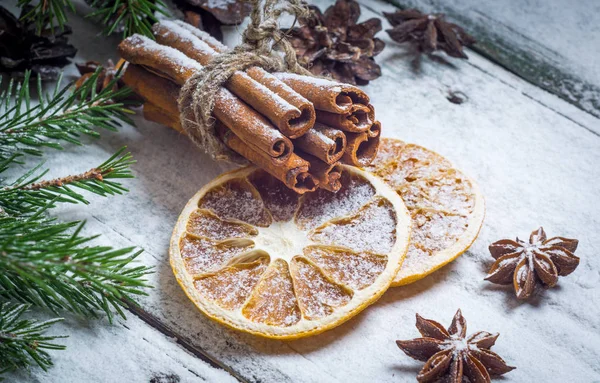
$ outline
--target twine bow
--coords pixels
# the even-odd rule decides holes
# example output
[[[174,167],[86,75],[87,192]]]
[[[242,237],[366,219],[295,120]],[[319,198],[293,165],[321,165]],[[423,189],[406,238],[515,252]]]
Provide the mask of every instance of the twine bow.
[[[253,7],[250,17],[250,22],[243,34],[243,42],[233,49],[218,55],[200,71],[187,80],[180,92],[178,103],[182,127],[193,142],[207,152],[213,159],[241,163],[246,162],[224,145],[215,132],[212,114],[215,102],[215,97],[221,86],[238,70],[242,71],[251,66],[257,66],[271,72],[278,71],[284,71],[306,75],[312,74],[299,64],[293,47],[279,27],[278,22],[280,16],[284,13],[292,14],[297,19],[307,16],[309,11],[305,4],[302,0],[287,0],[283,3],[276,0],[265,0],[261,8],[261,0],[251,0]],[[282,51],[284,56],[277,54],[274,49]]]

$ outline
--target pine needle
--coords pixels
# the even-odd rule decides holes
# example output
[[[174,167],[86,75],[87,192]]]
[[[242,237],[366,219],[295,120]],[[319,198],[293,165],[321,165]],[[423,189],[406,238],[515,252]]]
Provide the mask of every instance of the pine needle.
[[[150,27],[159,20],[155,15],[158,14],[168,16],[167,8],[165,4],[162,0],[93,0],[90,5],[97,10],[91,13],[87,17],[98,20],[105,26],[102,34],[109,35],[116,32],[121,32],[124,38],[136,33],[141,34],[153,39],[154,38]]]
[[[30,306],[25,304],[12,304],[4,302],[0,302],[0,374],[13,371],[19,368],[26,368],[32,364],[36,364],[46,371],[52,364],[50,356],[45,350],[62,350],[66,347],[52,342],[60,338],[64,338],[64,336],[49,336],[45,335],[46,330],[53,324],[62,320],[62,318],[56,318],[51,320],[40,322],[22,318]]]
[[[11,80],[6,91],[0,97],[0,161],[4,162],[8,159],[17,160],[21,154],[42,155],[41,148],[45,147],[62,150],[62,143],[81,144],[79,137],[83,135],[98,137],[97,128],[115,131],[119,125],[119,121],[132,123],[128,116],[131,112],[124,103],[117,101],[124,99],[131,91],[127,87],[114,91],[112,85],[118,81],[118,75],[109,86],[97,93],[92,93],[92,89],[96,89],[98,78],[102,68],[98,68],[94,74],[77,89],[73,90],[71,86],[58,87],[50,94],[42,94],[41,77],[36,78],[40,104],[30,105],[30,72],[26,72],[23,82],[17,83]],[[57,84],[61,82],[59,77]]]
[[[122,148],[104,162],[82,173],[51,179],[43,179],[47,172],[41,163],[10,182],[1,175],[10,170],[26,155],[42,156],[44,148],[62,149],[64,143],[82,144],[79,139],[82,135],[98,137],[97,127],[114,131],[121,121],[129,122],[126,106],[118,101],[127,95],[128,89],[113,90],[113,83],[96,93],[99,69],[79,88],[57,86],[51,94],[42,94],[41,79],[37,81],[38,105],[30,103],[29,72],[22,83],[10,82],[4,92],[0,95],[0,374],[35,364],[45,370],[53,364],[48,350],[60,350],[65,348],[52,341],[60,337],[44,335],[45,331],[60,318],[44,322],[22,319],[31,305],[56,312],[67,311],[86,317],[95,318],[105,315],[111,322],[116,314],[125,318],[123,307],[132,303],[135,296],[146,295],[144,289],[149,287],[146,277],[153,270],[149,267],[134,264],[141,251],[132,247],[117,249],[95,243],[97,236],[83,235],[85,222],[62,222],[48,216],[48,212],[59,203],[89,203],[82,192],[105,196],[124,193],[128,190],[117,181],[133,177],[130,167],[135,162],[126,148]]]

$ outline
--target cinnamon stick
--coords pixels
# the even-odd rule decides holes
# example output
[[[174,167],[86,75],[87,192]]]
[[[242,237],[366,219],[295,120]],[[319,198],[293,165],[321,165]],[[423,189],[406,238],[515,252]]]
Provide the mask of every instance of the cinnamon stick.
[[[288,85],[293,89],[312,103],[316,109],[339,114],[347,113],[351,112],[352,104],[358,104],[369,105],[369,99],[367,95],[357,87],[324,79],[289,73],[274,73],[274,76]]]
[[[380,136],[381,132],[381,124],[379,121],[375,121],[367,131],[369,138],[374,138]]]
[[[294,145],[306,152],[318,158],[322,161],[328,164],[332,164],[341,159],[346,148],[346,137],[342,131],[323,125],[317,122],[314,127],[309,130],[306,134],[294,140]]]
[[[195,27],[184,21],[180,20],[174,20],[173,22],[179,26],[187,30],[195,36],[206,43],[213,49],[217,52],[223,52],[229,48],[221,42],[205,31]]]
[[[299,156],[309,162],[310,166],[309,172],[319,181],[319,187],[334,192],[339,191],[342,186],[340,180],[342,172],[342,166],[339,161],[331,164],[328,164],[313,156],[307,153],[301,153],[300,151]]]
[[[155,74],[169,78],[174,82],[181,85],[197,71],[202,69],[201,65],[175,49],[162,46],[147,37],[138,35],[132,35],[120,43],[118,47],[119,54],[126,60],[131,63],[143,66],[153,71]]]
[[[179,113],[178,111],[177,100],[180,88],[174,83],[163,77],[161,77],[149,72],[139,65],[129,63],[123,74],[123,82],[146,101],[151,103],[160,107],[171,115],[177,117]]]
[[[326,111],[339,113],[348,112],[350,107],[353,103],[368,104],[369,100],[368,96],[360,89],[349,85],[323,79],[323,82],[310,76],[294,75],[287,73],[278,73],[274,77],[281,80],[293,90],[311,102],[318,109]],[[191,26],[181,21],[175,21],[174,23],[187,30],[199,38],[211,47],[217,53],[225,52],[228,48],[207,33]],[[254,67],[247,70],[247,72],[250,76],[269,88],[269,85],[261,80],[260,75]],[[320,90],[314,89],[319,86],[327,88],[328,95],[318,95]],[[287,101],[293,104],[294,103],[283,94],[282,95]],[[214,52],[205,52],[206,55],[214,55]]]
[[[158,106],[150,102],[145,102],[143,105],[143,114],[145,119],[151,121],[164,125],[173,129],[181,133],[185,133],[184,132],[177,115],[173,115],[173,114]]]
[[[342,162],[359,167],[364,167],[371,163],[376,156],[379,144],[380,137],[378,136],[370,138],[367,132],[361,133],[346,133],[347,145],[345,152],[342,158]]]
[[[275,128],[261,115],[222,87],[216,95],[213,113],[216,118],[222,122],[247,144],[253,146],[254,149],[262,151],[282,162],[286,162],[293,151],[293,146],[291,141]],[[180,52],[172,48],[160,45],[150,39],[135,35],[123,40],[119,46],[119,51],[123,58],[134,64],[140,64],[155,70],[174,80],[177,84],[181,85],[198,70],[203,68],[202,66]],[[151,97],[155,93],[160,93],[161,89],[157,87],[151,87],[150,94],[141,94],[142,97]],[[153,81],[157,81],[161,76],[155,75]],[[190,64],[192,61],[195,65]]]
[[[244,72],[238,71],[233,74],[225,84],[226,88],[250,105],[257,111],[266,117],[285,135],[291,138],[295,138],[302,135],[315,123],[315,113],[312,104],[281,82],[264,71],[256,68],[250,72],[264,80],[259,82]],[[192,59],[197,60],[200,64],[207,65],[218,52],[194,34],[188,29],[173,21],[162,21],[155,24],[152,29],[158,43],[177,49]],[[285,98],[279,94],[286,94]]]
[[[318,185],[318,180],[308,172],[311,164],[294,153],[293,153],[285,163],[279,164],[274,163],[273,159],[261,152],[255,150],[250,146],[221,124],[217,123],[216,127],[223,141],[227,146],[253,163],[266,171],[284,183],[289,188],[300,194],[316,190]]]
[[[304,134],[314,125],[316,118],[316,113],[313,104],[290,87],[260,67],[251,67],[246,70],[247,75],[273,92],[301,111],[301,115],[288,122],[290,123],[284,127],[290,133],[285,135],[291,138],[296,138]]]
[[[317,121],[326,125],[349,132],[360,133],[368,130],[374,122],[374,111],[372,107],[361,104],[353,104],[350,112],[342,114],[335,113],[317,110],[316,112],[317,118],[316,116]]]

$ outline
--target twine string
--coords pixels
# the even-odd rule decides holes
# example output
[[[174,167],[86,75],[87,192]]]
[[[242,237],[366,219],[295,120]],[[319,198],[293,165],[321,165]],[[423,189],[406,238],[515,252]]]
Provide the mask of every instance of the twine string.
[[[279,27],[278,21],[282,14],[287,13],[298,19],[308,16],[308,9],[302,0],[287,0],[283,2],[276,0],[250,0],[253,6],[250,16],[250,23],[243,33],[242,43],[233,49],[219,54],[207,65],[186,81],[179,94],[178,103],[182,127],[193,142],[210,155],[213,159],[239,163],[246,162],[242,158],[225,146],[215,131],[215,122],[212,114],[217,93],[226,81],[237,71],[242,71],[252,66],[258,66],[270,72],[283,71],[306,75],[312,74],[299,64],[293,47]],[[283,55],[277,53],[276,50],[281,51]]]

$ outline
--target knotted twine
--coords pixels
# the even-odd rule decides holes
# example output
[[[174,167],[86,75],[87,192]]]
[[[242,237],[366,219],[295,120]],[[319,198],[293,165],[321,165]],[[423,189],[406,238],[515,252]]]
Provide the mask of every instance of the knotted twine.
[[[217,93],[222,85],[238,70],[242,71],[252,66],[258,66],[270,72],[289,72],[306,75],[312,74],[298,63],[295,50],[278,26],[278,19],[284,13],[292,14],[297,19],[307,16],[309,11],[302,0],[286,0],[282,6],[278,0],[265,0],[262,8],[260,0],[251,0],[253,7],[250,17],[250,22],[243,34],[242,43],[231,50],[216,55],[210,63],[187,80],[179,93],[178,104],[182,127],[191,140],[214,159],[238,163],[248,162],[225,146],[215,131],[215,121],[212,114]],[[275,48],[282,51],[283,56],[275,52]]]

